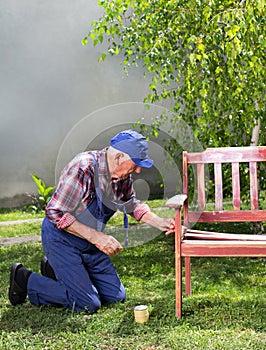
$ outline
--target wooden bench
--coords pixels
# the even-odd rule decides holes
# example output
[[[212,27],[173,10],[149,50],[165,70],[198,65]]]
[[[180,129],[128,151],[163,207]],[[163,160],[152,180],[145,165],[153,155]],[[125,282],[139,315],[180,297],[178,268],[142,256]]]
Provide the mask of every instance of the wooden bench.
[[[266,235],[249,232],[247,234],[221,233],[191,229],[195,223],[236,222],[261,222],[266,221],[266,209],[260,209],[258,170],[266,161],[266,147],[262,146],[211,148],[199,153],[193,153],[183,152],[183,194],[175,196],[167,201],[166,205],[170,208],[175,208],[175,253],[176,275],[176,314],[177,318],[182,318],[182,257],[184,257],[185,265],[186,294],[191,295],[190,261],[190,257],[266,257]],[[243,206],[240,177],[243,169],[246,177],[248,172],[250,187],[249,195],[250,199],[249,204],[246,208]],[[231,198],[230,205],[224,203],[223,192],[223,176],[226,167],[227,179],[229,170],[232,183]],[[208,209],[207,200],[209,178],[213,179],[215,198],[215,202],[212,208]],[[196,208],[191,208],[191,194],[196,200],[197,204]],[[193,176],[194,181],[190,181]]]

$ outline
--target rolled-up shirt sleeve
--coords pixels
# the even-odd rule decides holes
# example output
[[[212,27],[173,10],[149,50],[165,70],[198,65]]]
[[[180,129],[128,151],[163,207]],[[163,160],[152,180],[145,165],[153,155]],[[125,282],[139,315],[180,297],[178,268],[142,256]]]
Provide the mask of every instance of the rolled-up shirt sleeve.
[[[77,219],[74,216],[69,213],[65,213],[56,223],[57,228],[60,229],[64,229],[72,224],[73,224],[73,222]]]
[[[151,211],[149,206],[148,205],[143,203],[138,203],[140,204],[137,204],[134,210],[133,214],[136,220],[139,221],[141,220],[142,216],[146,213]]]

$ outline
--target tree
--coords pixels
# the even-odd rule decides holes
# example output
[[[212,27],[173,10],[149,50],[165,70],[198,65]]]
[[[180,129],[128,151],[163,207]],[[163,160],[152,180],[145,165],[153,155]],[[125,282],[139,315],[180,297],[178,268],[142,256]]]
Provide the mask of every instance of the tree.
[[[95,45],[107,41],[107,49],[98,60],[104,60],[107,54],[121,56],[124,69],[127,73],[129,68],[141,63],[145,68],[145,74],[151,74],[150,92],[144,101],[155,103],[167,100],[172,101],[174,116],[171,121],[174,126],[177,118],[183,118],[193,129],[203,146],[221,146],[250,145],[253,126],[260,120],[265,131],[265,112],[265,56],[266,50],[265,27],[265,0],[243,0],[239,1],[225,0],[134,0],[99,0],[99,5],[105,10],[101,18],[93,23],[88,35],[83,40],[84,46],[91,39]],[[266,137],[261,132],[261,141],[265,143]]]

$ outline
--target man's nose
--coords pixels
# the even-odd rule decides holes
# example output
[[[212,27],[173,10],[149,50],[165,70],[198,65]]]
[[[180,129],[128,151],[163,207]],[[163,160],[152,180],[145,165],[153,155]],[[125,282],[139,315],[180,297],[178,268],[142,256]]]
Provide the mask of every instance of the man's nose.
[[[137,166],[135,170],[135,173],[139,174],[141,171],[141,167],[139,166]]]

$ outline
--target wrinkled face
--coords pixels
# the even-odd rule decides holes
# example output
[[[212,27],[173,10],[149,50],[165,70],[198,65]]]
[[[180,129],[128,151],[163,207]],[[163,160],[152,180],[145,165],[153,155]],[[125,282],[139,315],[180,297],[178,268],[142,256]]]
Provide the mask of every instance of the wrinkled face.
[[[129,175],[135,172],[136,173],[140,173],[141,171],[141,167],[137,165],[131,160],[122,160],[118,159],[117,162],[117,163],[113,171],[112,176],[114,178],[126,179]]]

